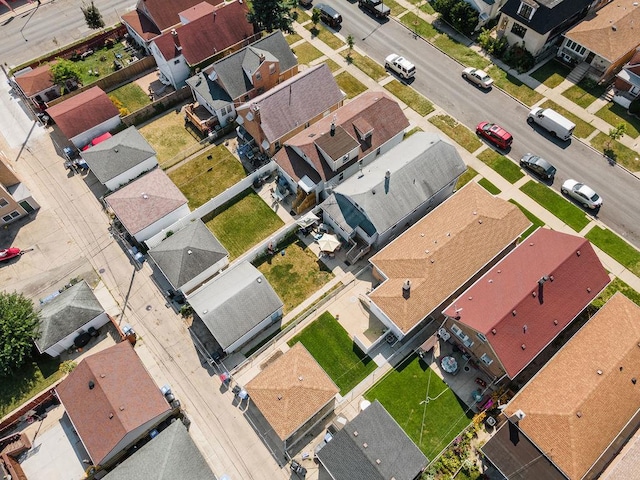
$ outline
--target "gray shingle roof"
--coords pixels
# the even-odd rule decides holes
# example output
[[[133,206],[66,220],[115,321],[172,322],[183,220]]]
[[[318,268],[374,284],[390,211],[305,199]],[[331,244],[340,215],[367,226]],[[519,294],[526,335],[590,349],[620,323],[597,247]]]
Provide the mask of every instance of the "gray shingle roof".
[[[522,0],[508,0],[506,4],[502,7],[501,11],[521,24],[532,29],[540,34],[545,34],[558,27],[563,26],[565,29],[576,23],[580,17],[576,16],[574,21],[565,25],[563,23],[587,8],[592,0],[537,0],[537,9],[530,20],[518,14]]]
[[[224,257],[228,255],[227,251],[201,220],[197,219],[161,242],[148,253],[175,289],[178,289]]]
[[[104,312],[103,308],[87,283],[84,280],[67,289],[50,301],[44,304],[40,311],[41,320],[39,337],[36,341],[40,351],[44,351],[83,326]]]
[[[467,170],[464,162],[454,147],[435,134],[418,132],[383,155],[364,169],[361,175],[354,175],[338,186],[333,193],[322,205],[323,210],[336,220],[341,222],[347,232],[360,225],[370,236],[373,232],[383,233]],[[386,172],[390,172],[389,180],[385,179]]]
[[[103,184],[157,154],[151,146],[137,130],[134,125],[125,130],[83,152],[82,156],[98,179]]]
[[[427,464],[428,460],[380,403],[376,400],[335,435],[332,440],[317,453],[319,458],[334,480],[387,480],[392,478],[396,480],[413,480]]]
[[[261,272],[248,262],[242,262],[219,275],[188,298],[190,304],[214,336],[222,348],[226,349],[266,318],[281,308],[283,303]]]
[[[105,480],[145,480],[149,479],[160,480],[191,479],[196,480],[215,480],[216,478],[181,421],[175,421],[158,435],[105,476]]]

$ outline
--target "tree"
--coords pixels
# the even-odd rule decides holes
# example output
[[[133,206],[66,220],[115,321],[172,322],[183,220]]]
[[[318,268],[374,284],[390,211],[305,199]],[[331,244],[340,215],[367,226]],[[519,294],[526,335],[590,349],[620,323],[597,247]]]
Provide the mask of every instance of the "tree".
[[[30,356],[33,346],[33,339],[37,337],[39,324],[39,313],[35,311],[32,301],[20,294],[0,292],[0,377],[12,375],[19,367],[23,365]]]
[[[617,140],[621,138],[626,132],[626,124],[624,123],[619,123],[618,125],[613,128],[610,129],[608,133],[609,140],[608,141],[608,147],[611,148],[611,146],[612,142]]]
[[[320,21],[321,17],[321,13],[319,9],[317,8],[313,8],[312,12],[311,19],[313,26],[313,30],[317,32],[317,25]]]
[[[352,63],[352,53],[355,43],[355,39],[353,35],[349,34],[347,37],[348,53],[346,59],[348,63]]]
[[[105,24],[101,14],[96,6],[95,6],[93,0],[89,5],[88,5],[83,2],[81,9],[84,15],[87,24],[89,28],[93,29],[97,29],[104,28]]]
[[[433,7],[440,15],[442,19],[464,34],[468,35],[472,33],[478,24],[479,14],[470,4],[463,0],[433,0],[431,3]]]
[[[293,33],[292,23],[297,18],[297,14],[293,9],[296,0],[261,0],[252,2],[251,10],[248,15],[248,21],[256,25],[258,29],[265,30],[270,33],[275,30],[280,29],[288,33]]]
[[[53,82],[61,88],[61,93],[64,93],[68,80],[72,80],[79,81],[82,72],[80,66],[76,63],[70,60],[57,58],[55,64],[50,65],[50,70]]]

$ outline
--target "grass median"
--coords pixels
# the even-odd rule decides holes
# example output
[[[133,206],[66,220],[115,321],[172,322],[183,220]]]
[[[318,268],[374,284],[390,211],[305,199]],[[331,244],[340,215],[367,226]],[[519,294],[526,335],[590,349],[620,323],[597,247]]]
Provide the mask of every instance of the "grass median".
[[[544,185],[535,181],[529,181],[519,189],[574,230],[578,232],[588,225],[589,220],[584,212],[551,189]]]
[[[524,176],[524,174],[519,167],[519,166],[506,157],[491,149],[486,149],[476,157],[495,171],[512,184],[516,182]]]
[[[405,15],[404,15],[399,19],[401,23],[407,27],[413,32],[423,38],[428,39],[432,39],[439,33],[430,23],[416,15],[414,12],[409,12]]]
[[[308,30],[316,37],[331,48],[336,50],[344,46],[346,42],[344,42],[323,26],[319,24],[315,26],[311,23],[304,26]]]
[[[384,85],[385,90],[386,89],[408,106],[422,116],[425,116],[434,111],[434,108],[432,103],[414,89],[394,79],[390,82]]]
[[[595,127],[586,122],[576,115],[557,104],[551,100],[546,100],[540,107],[546,108],[550,108],[567,118],[574,123],[576,127],[574,131],[574,135],[579,138],[586,138],[590,135],[595,131]]]
[[[638,152],[630,148],[615,140],[611,140],[607,134],[600,132],[590,141],[591,145],[599,151],[605,153],[617,163],[623,166],[632,172],[636,172],[640,171],[640,164]]]
[[[586,238],[635,275],[640,277],[640,252],[635,248],[616,234],[605,228],[604,229],[596,225],[586,234]]]
[[[447,115],[437,115],[429,119],[430,122],[457,143],[468,151],[472,153],[482,146],[482,142],[477,137],[475,133],[468,129],[465,125],[461,124],[451,117]]]
[[[640,118],[632,116],[628,113],[627,109],[613,102],[609,102],[597,112],[595,115],[607,122],[613,127],[615,127],[620,124],[625,124],[626,128],[625,133],[635,139],[640,135]]]
[[[543,96],[513,76],[495,66],[491,66],[488,70],[488,72],[494,80],[494,84],[498,87],[519,100],[526,105],[530,107],[537,103],[544,98]]]
[[[348,49],[341,52],[341,56],[346,59],[350,56],[350,63],[354,65],[371,78],[377,82],[387,76],[387,73],[384,67],[376,62],[368,56],[364,56],[354,51],[349,52]]]
[[[465,45],[458,42],[446,34],[440,34],[431,41],[432,44],[445,53],[458,61],[464,65],[481,69],[487,69],[491,63],[491,62],[474,51]]]

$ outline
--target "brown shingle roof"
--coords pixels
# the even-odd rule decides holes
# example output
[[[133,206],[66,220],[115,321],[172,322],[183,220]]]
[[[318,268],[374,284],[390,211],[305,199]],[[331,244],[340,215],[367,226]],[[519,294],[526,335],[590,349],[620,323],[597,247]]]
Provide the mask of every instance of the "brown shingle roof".
[[[285,440],[323,407],[335,397],[339,390],[322,368],[301,343],[297,343],[283,355],[274,361],[246,385],[246,389],[254,403],[281,439]]]
[[[89,89],[55,105],[47,109],[47,113],[55,122],[66,137],[70,139],[114,117],[119,116],[119,111],[102,89],[96,86]]]
[[[471,182],[427,215],[394,241],[371,258],[370,262],[388,278],[368,296],[405,334],[463,285],[485,265],[510,244],[531,224],[516,206],[491,195],[475,183]],[[403,299],[402,286],[407,279],[411,280],[411,298]]]
[[[580,479],[602,455],[640,408],[640,388],[631,379],[640,379],[640,308],[620,293],[616,293],[599,311],[546,365],[510,402],[505,412],[510,415],[520,409],[527,415],[519,423],[520,429],[541,448],[570,479]]]
[[[316,138],[315,145],[327,154],[332,159],[336,161],[353,150],[359,147],[360,144],[356,141],[354,137],[348,133],[345,129],[340,126],[336,126],[333,133],[329,132],[323,134]]]
[[[50,70],[51,65],[55,65],[56,61],[39,66],[34,69],[15,77],[15,81],[20,87],[24,94],[28,97],[32,96],[40,92],[53,86],[54,84]]]
[[[161,34],[161,31],[147,16],[136,10],[126,13],[121,16],[122,22],[130,26],[142,39],[148,41]]]
[[[179,13],[192,7],[202,2],[202,0],[138,0],[136,8],[137,11],[146,13],[149,18],[153,21],[161,32],[180,23],[179,17]],[[207,0],[207,4],[218,5],[224,2],[222,0]]]
[[[602,8],[592,13],[581,22],[567,32],[565,36],[583,46],[588,50],[597,54],[611,62],[615,62],[640,44],[640,6],[630,0],[614,0]]]
[[[170,411],[169,405],[137,355],[130,343],[125,341],[85,358],[56,388],[57,394],[95,465],[99,465],[124,437],[128,433],[142,425]]]
[[[105,200],[123,225],[132,236],[187,203],[187,199],[169,178],[161,169],[155,169],[106,197]]]

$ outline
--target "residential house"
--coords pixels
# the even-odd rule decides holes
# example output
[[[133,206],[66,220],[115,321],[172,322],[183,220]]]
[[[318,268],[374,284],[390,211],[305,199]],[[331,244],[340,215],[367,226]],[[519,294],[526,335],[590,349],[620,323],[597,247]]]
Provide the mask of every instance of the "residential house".
[[[466,166],[454,146],[446,142],[439,135],[423,132],[417,132],[362,169],[359,174],[352,176],[336,187],[321,205],[324,222],[332,227],[355,251],[364,253],[372,247],[380,247],[400,234],[406,228],[445,200],[453,193],[458,177],[466,171]],[[353,263],[358,258],[350,258]]]
[[[185,81],[191,89],[194,99],[197,103],[187,108],[187,118],[201,129],[200,125],[205,124],[210,128],[223,127],[236,116],[235,107],[268,90],[298,73],[298,61],[281,31],[277,30],[246,47],[219,60]]]
[[[392,478],[396,480],[413,480],[419,477],[429,461],[426,457],[382,405],[379,401],[375,400],[333,436],[332,440],[322,447],[317,453],[318,458],[333,480],[386,480]]]
[[[84,91],[48,108],[46,112],[52,118],[64,137],[68,138],[76,147],[81,148],[88,144],[95,138],[117,128],[121,123],[118,109],[103,90],[96,86]]]
[[[55,358],[73,346],[76,338],[80,335],[85,334],[92,328],[96,330],[108,323],[110,319],[86,281],[82,280],[64,291],[44,304],[40,310],[39,335],[34,341],[40,353],[45,353]]]
[[[325,117],[285,142],[274,158],[279,168],[279,175],[287,181],[291,190],[298,193],[292,208],[299,213],[326,199],[325,190],[329,187],[333,188],[350,177],[401,142],[409,122],[399,105],[383,92],[366,92],[339,108],[331,115]]]
[[[135,352],[131,343],[125,341],[103,350],[83,359],[78,365],[56,388],[56,393],[83,445],[90,458],[90,465],[105,467],[114,464],[128,449],[145,436],[172,413],[170,406]]]
[[[130,236],[141,243],[171,225],[176,221],[190,213],[187,199],[169,178],[161,169],[155,169],[106,197],[105,202]]]
[[[184,425],[181,421],[175,421],[146,444],[105,476],[103,480],[146,480],[152,478],[156,480],[174,480],[180,478],[198,480],[217,480],[215,476]]]
[[[271,427],[272,432],[264,432],[265,435],[275,434],[275,440],[286,451],[292,447],[325,418],[333,412],[336,396],[340,390],[303,345],[298,342],[283,354],[269,362],[245,387],[251,398],[249,408],[260,413]]]
[[[101,184],[105,185],[110,191],[114,191],[145,172],[155,168],[158,164],[155,150],[138,131],[134,125],[125,130],[90,148],[81,153],[82,157]]]
[[[196,219],[164,239],[157,245],[149,250],[149,257],[160,270],[175,292],[189,293],[228,266],[229,262],[229,253],[200,219]]]
[[[620,94],[625,96],[629,99],[634,99],[640,97],[640,48],[638,48],[633,56],[620,72],[618,72],[614,81],[614,87]]]
[[[276,87],[258,96],[238,107],[236,120],[245,129],[262,151],[272,155],[290,138],[342,106],[345,95],[338,86],[328,66],[324,63],[310,68],[281,83]]]
[[[488,23],[499,16],[501,9],[507,0],[464,0],[468,3],[479,13],[478,19],[478,23],[475,29],[477,31],[479,30]]]
[[[633,3],[626,0],[612,0],[601,8],[595,11],[590,12],[588,16],[564,34],[564,39],[558,51],[557,56],[571,64],[586,62],[594,72],[599,81],[610,81],[622,67],[627,62],[633,57],[640,43],[640,36],[636,27],[640,21],[640,9],[637,2]]]
[[[510,45],[520,44],[537,59],[544,57],[547,51],[559,44],[562,40],[562,34],[578,23],[586,16],[595,0],[508,0],[502,8],[497,30],[498,38],[505,37]]]
[[[0,151],[0,218],[2,219],[0,225],[6,225],[23,217],[31,213],[40,208],[39,204],[35,201],[26,185],[20,181],[5,155]]]
[[[467,353],[490,378],[499,381],[505,378],[514,379],[528,365],[560,334],[609,283],[609,277],[588,240],[541,227],[492,268],[456,299],[444,310],[446,317],[445,327],[451,334],[451,339],[462,351]]]
[[[227,354],[235,352],[266,328],[281,319],[283,310],[283,303],[261,272],[248,262],[241,262],[226,270],[186,297],[196,315],[200,318],[215,338],[221,349]]]
[[[381,283],[368,294],[370,310],[399,340],[416,331],[425,321],[436,318],[444,307],[506,254],[514,248],[520,236],[531,224],[515,205],[493,196],[475,182],[470,182],[392,242],[369,259],[373,267],[373,276]]]
[[[255,40],[254,27],[247,20],[248,9],[246,3],[239,1],[234,1],[230,3],[223,3],[215,7],[203,2],[201,5],[207,7],[197,11],[201,16],[197,18],[186,18],[180,14],[183,23],[153,39],[150,44],[150,50],[156,61],[160,74],[160,79],[163,83],[172,85],[176,89],[181,88],[194,70],[214,57],[223,55],[248,44]]]
[[[637,383],[638,369],[640,362],[640,307],[620,293],[616,293],[569,341],[507,405],[504,413],[509,419],[500,430],[505,432],[492,438],[482,447],[483,454],[508,478],[525,479],[553,478],[576,480],[597,478],[637,430],[640,425],[640,396]],[[631,478],[637,474],[637,458],[632,475],[614,478]],[[539,453],[534,451],[528,444],[532,444]]]
[[[53,61],[34,68],[28,67],[15,73],[12,79],[15,85],[17,85],[24,97],[31,101],[33,108],[40,110],[46,109],[46,103],[57,98],[61,95],[60,87],[54,83],[50,68],[57,62]],[[77,87],[77,82],[70,79],[66,81],[66,90],[69,91]]]

